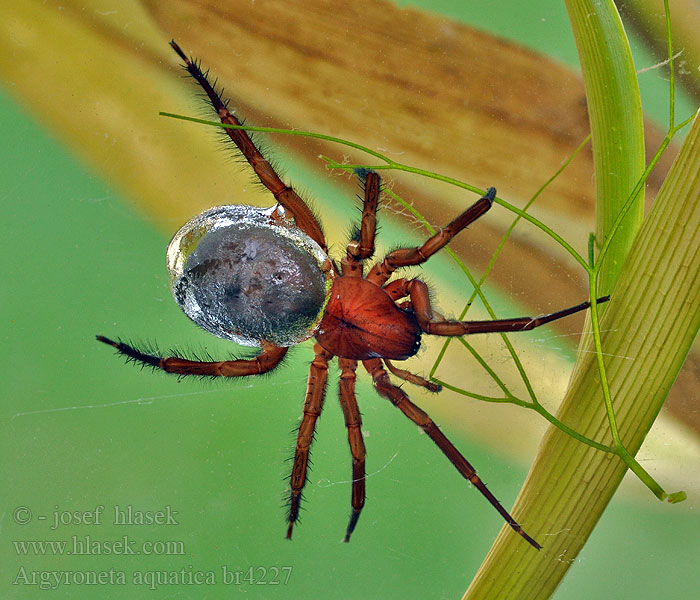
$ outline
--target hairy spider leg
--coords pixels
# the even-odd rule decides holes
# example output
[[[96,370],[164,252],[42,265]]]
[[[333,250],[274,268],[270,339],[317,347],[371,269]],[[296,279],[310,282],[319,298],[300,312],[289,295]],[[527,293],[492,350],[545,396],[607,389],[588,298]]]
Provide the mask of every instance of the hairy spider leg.
[[[355,388],[357,361],[352,359],[339,358],[339,365],[341,369],[339,388],[339,398],[345,421],[352,458],[352,490],[351,503],[352,509],[344,540],[349,543],[350,537],[354,530],[365,502],[365,460],[366,452],[361,429],[362,423],[361,416],[355,393]]]
[[[482,333],[501,333],[527,331],[584,310],[590,307],[589,301],[548,314],[535,317],[528,316],[506,319],[478,321],[461,321],[438,318],[433,314],[427,286],[424,282],[418,279],[399,279],[387,285],[385,289],[391,288],[392,297],[400,298],[410,296],[410,305],[421,329],[428,334],[442,336],[458,336]],[[596,299],[598,304],[609,301],[610,295]]]
[[[363,211],[360,225],[359,240],[351,240],[347,247],[347,256],[341,261],[342,267],[342,276],[347,277],[363,277],[363,261],[373,255],[375,249],[376,215],[381,188],[380,176],[374,171],[357,169],[356,173],[361,179],[364,189]]]
[[[262,183],[273,195],[278,203],[293,216],[297,226],[314,240],[327,254],[327,248],[324,236],[319,223],[307,205],[295,191],[281,180],[272,166],[259,150],[245,130],[225,128],[226,132],[252,167]],[[224,102],[208,79],[207,73],[202,72],[198,64],[187,56],[173,39],[169,44],[184,62],[186,69],[202,88],[209,98],[222,123],[241,126],[242,122],[231,113]]]
[[[341,369],[339,389],[339,399],[344,416],[352,459],[352,478],[351,513],[344,540],[348,543],[358,521],[366,499],[365,462],[366,451],[361,430],[362,422],[355,391],[357,360],[346,358],[339,358],[339,365]],[[360,178],[364,187],[363,209],[359,232],[359,240],[353,240],[348,244],[346,257],[342,262],[342,276],[360,278],[363,274],[363,262],[373,255],[375,249],[376,215],[381,188],[381,181],[377,172],[366,170],[357,170],[357,174]],[[405,371],[399,370],[410,378],[421,379]],[[434,383],[424,382],[429,386],[435,387]]]
[[[457,234],[488,211],[491,207],[496,196],[496,189],[492,187],[487,190],[486,194],[470,207],[446,226],[430,238],[420,247],[398,249],[389,253],[382,262],[375,264],[367,275],[367,279],[381,286],[385,284],[397,268],[417,265],[425,262],[431,256],[442,248]]]
[[[540,544],[527,534],[499,502],[479,477],[474,468],[462,455],[441,431],[430,417],[410,400],[407,394],[400,388],[392,383],[383,367],[380,358],[363,360],[363,364],[373,380],[375,388],[380,395],[388,399],[428,435],[464,478],[471,482],[487,499],[501,515],[512,529],[524,538],[536,549],[541,549]]]
[[[298,519],[303,489],[307,480],[309,455],[310,447],[313,441],[316,423],[323,409],[327,379],[328,361],[334,356],[323,348],[317,342],[314,346],[315,357],[311,364],[307,383],[307,387],[302,420],[299,427],[293,464],[290,480],[290,497],[288,519],[287,539],[291,539],[294,525]]]
[[[274,369],[282,360],[288,351],[288,347],[279,347],[262,342],[262,349],[259,355],[251,359],[244,359],[206,362],[189,360],[175,356],[163,357],[148,354],[120,341],[114,341],[106,337],[98,335],[96,339],[115,348],[121,354],[127,357],[128,359],[146,366],[157,368],[169,373],[184,375],[238,377],[264,374]]]
[[[379,175],[373,171],[365,171],[359,170],[358,175],[363,182],[364,188],[364,195],[363,210],[360,228],[360,236],[359,243],[355,252],[353,244],[349,244],[348,251],[353,253],[356,258],[363,260],[369,258],[373,255],[375,248],[376,222],[376,216],[381,188],[380,179]]]

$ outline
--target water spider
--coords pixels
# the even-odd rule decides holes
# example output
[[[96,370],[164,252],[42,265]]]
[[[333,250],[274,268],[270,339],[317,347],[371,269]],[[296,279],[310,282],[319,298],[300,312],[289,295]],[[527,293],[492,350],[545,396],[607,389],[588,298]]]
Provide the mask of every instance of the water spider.
[[[339,262],[329,257],[323,230],[307,204],[279,176],[244,129],[225,130],[277,203],[268,210],[236,205],[213,208],[192,219],[175,235],[168,249],[167,260],[175,299],[190,318],[213,335],[262,349],[255,358],[206,362],[175,356],[159,357],[102,336],[97,337],[133,361],[182,376],[186,375],[240,377],[264,374],[278,367],[291,346],[313,337],[315,342],[291,475],[287,537],[291,539],[308,473],[309,454],[317,420],[323,408],[329,360],[337,357],[340,370],[339,399],[344,414],[352,460],[351,512],[344,539],[349,541],[365,504],[365,452],[361,418],[355,394],[356,371],[360,363],[372,378],[375,389],[428,435],[464,478],[471,482],[490,502],[515,532],[537,549],[541,546],[523,530],[493,495],[470,464],[423,410],[414,404],[403,389],[391,382],[387,369],[393,376],[437,393],[440,386],[393,364],[416,354],[422,335],[457,336],[481,333],[525,331],[588,308],[588,302],[544,316],[485,321],[450,321],[433,313],[426,284],[419,279],[391,278],[397,269],[422,264],[491,208],[496,192],[494,188],[419,247],[396,249],[365,270],[375,248],[376,215],[381,193],[380,176],[366,169],[357,172],[364,190],[362,219]],[[170,42],[187,69],[206,94],[219,118],[224,124],[241,125],[196,61],[189,59],[175,42]]]

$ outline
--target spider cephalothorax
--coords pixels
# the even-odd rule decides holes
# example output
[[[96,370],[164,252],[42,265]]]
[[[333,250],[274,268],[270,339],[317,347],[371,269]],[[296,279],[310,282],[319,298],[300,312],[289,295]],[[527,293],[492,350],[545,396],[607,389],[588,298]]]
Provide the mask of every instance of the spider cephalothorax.
[[[238,377],[269,372],[281,362],[290,346],[313,336],[316,340],[291,475],[287,538],[291,538],[293,527],[298,518],[302,492],[307,476],[310,448],[325,396],[328,362],[337,356],[340,370],[339,398],[345,419],[352,458],[352,510],[344,541],[349,541],[365,502],[365,451],[360,413],[355,394],[356,370],[360,361],[373,380],[375,389],[424,430],[465,479],[475,485],[513,529],[538,550],[541,546],[520,527],[479,478],[475,470],[424,411],[410,401],[405,391],[391,382],[385,367],[396,377],[437,392],[438,386],[391,363],[416,354],[422,333],[444,336],[527,330],[588,308],[588,302],[549,315],[490,321],[455,321],[436,316],[432,312],[427,287],[420,279],[390,278],[398,268],[424,263],[453,237],[491,208],[497,190],[490,188],[482,198],[419,247],[394,250],[364,273],[364,262],[373,255],[377,207],[380,195],[380,177],[373,171],[357,170],[365,190],[361,227],[338,265],[328,257],[324,235],[315,217],[295,191],[283,183],[244,129],[225,130],[276,200],[277,206],[266,210],[242,206],[222,206],[205,211],[181,228],[168,247],[168,266],[175,299],[190,318],[215,335],[262,349],[254,359],[207,362],[174,357],[161,358],[102,336],[97,337],[131,359],[175,374]],[[205,91],[222,122],[239,127],[241,122],[230,112],[197,64],[186,56],[175,42],[170,42],[188,71]]]

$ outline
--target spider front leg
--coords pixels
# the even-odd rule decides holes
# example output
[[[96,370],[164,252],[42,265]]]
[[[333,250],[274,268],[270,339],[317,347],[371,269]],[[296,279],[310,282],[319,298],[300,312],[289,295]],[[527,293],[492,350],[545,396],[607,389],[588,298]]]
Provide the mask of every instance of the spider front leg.
[[[414,279],[412,280],[402,280],[404,288],[400,290],[395,289],[394,293],[403,293],[410,296],[412,309],[422,330],[429,334],[444,336],[457,336],[481,333],[514,332],[527,331],[584,310],[590,307],[590,302],[586,301],[578,305],[549,314],[536,317],[522,317],[506,319],[483,321],[460,321],[437,318],[433,315],[427,285],[420,280]],[[598,299],[596,303],[602,303],[609,300],[609,295]]]
[[[160,357],[143,352],[129,345],[119,341],[114,341],[103,336],[96,336],[97,340],[113,347],[130,361],[162,370],[169,373],[184,375],[239,377],[266,373],[277,367],[288,351],[288,347],[280,347],[263,343],[261,352],[256,358],[224,361],[203,362],[190,360],[177,357]]]
[[[348,248],[348,252],[358,259],[366,259],[372,256],[375,248],[376,222],[376,214],[380,195],[381,181],[379,175],[373,171],[357,169],[356,174],[361,178],[364,189],[363,211],[360,225],[359,240],[356,244],[351,244]]]
[[[368,274],[367,279],[381,286],[385,284],[397,268],[422,264],[430,257],[446,245],[453,237],[488,211],[491,207],[496,196],[496,189],[492,187],[487,190],[485,195],[441,230],[430,238],[420,247],[398,249],[388,254],[382,262],[375,264]]]
[[[356,173],[361,179],[364,189],[363,212],[357,238],[350,241],[347,247],[346,257],[342,259],[342,272],[344,277],[361,277],[363,270],[363,261],[373,255],[375,248],[376,222],[376,214],[380,195],[381,181],[377,173],[369,170],[357,169]]]
[[[302,491],[307,479],[309,454],[311,444],[313,440],[316,423],[322,411],[325,395],[327,377],[328,361],[334,356],[316,343],[314,347],[315,357],[311,364],[307,384],[307,388],[302,420],[299,427],[295,453],[290,482],[290,497],[288,519],[287,539],[291,539],[294,525],[298,518],[302,495]]]
[[[428,415],[411,401],[403,390],[391,383],[387,374],[383,367],[380,359],[369,359],[362,362],[364,366],[373,379],[377,392],[388,399],[427,434],[451,462],[463,477],[471,482],[487,499],[503,517],[510,527],[529,542],[536,549],[541,549],[540,544],[530,537],[505,509],[490,491],[477,474],[474,468],[447,438]]]
[[[341,370],[339,399],[344,415],[352,458],[352,510],[344,541],[349,542],[350,537],[354,530],[365,502],[365,457],[366,453],[361,429],[362,423],[361,417],[355,394],[355,386],[357,361],[352,359],[340,358],[339,363]]]

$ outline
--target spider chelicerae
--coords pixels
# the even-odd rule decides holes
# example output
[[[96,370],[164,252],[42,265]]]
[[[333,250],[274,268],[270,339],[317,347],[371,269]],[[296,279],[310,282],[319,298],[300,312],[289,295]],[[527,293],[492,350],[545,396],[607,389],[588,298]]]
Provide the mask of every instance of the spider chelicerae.
[[[356,170],[364,189],[363,216],[339,264],[329,256],[321,226],[305,202],[280,178],[244,129],[224,129],[277,202],[269,210],[239,205],[215,207],[199,215],[182,227],[168,246],[167,261],[175,300],[193,321],[214,335],[262,350],[255,358],[206,362],[176,356],[162,357],[149,354],[125,343],[100,336],[96,339],[112,346],[132,361],[178,375],[241,377],[266,373],[278,367],[291,346],[312,337],[316,338],[291,475],[287,538],[291,539],[308,473],[309,453],[317,420],[323,408],[329,360],[337,356],[340,369],[339,400],[344,414],[352,460],[351,512],[344,539],[349,542],[365,503],[365,450],[360,413],[355,394],[356,370],[360,362],[372,378],[376,390],[428,435],[464,478],[471,482],[503,517],[510,527],[537,549],[542,547],[521,528],[493,495],[470,464],[423,410],[414,404],[403,389],[391,382],[386,369],[398,378],[437,393],[440,386],[393,364],[417,354],[422,333],[441,336],[459,336],[478,333],[526,331],[590,307],[588,302],[547,315],[488,321],[450,321],[433,313],[426,284],[419,279],[391,278],[398,268],[423,264],[460,232],[490,209],[497,191],[490,187],[483,197],[419,247],[395,249],[364,273],[364,262],[373,256],[377,210],[381,189],[380,175],[370,170]],[[222,123],[239,126],[242,122],[231,113],[196,61],[189,59],[173,40],[171,44],[189,73],[204,90]]]

